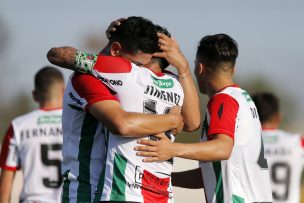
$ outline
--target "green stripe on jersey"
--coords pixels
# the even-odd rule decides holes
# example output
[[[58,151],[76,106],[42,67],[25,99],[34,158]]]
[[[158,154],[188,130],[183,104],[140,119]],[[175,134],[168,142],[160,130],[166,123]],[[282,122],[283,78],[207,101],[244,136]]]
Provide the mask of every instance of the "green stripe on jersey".
[[[215,191],[216,197],[216,202],[219,203],[224,203],[224,194],[222,180],[221,166],[221,162],[213,162],[213,166],[216,177],[217,182],[216,185]]]
[[[109,133],[110,133],[108,129],[104,128],[102,130],[102,135],[100,136],[103,136],[105,140],[105,157],[103,165],[103,169],[100,176],[97,187],[97,192],[96,190],[95,196],[93,202],[95,203],[99,202],[103,192],[103,188],[105,179],[106,166],[106,162],[108,153],[108,147]]]
[[[236,195],[232,195],[232,197],[233,203],[245,203],[244,198],[241,197]]]
[[[94,138],[98,124],[98,122],[90,113],[86,113],[83,123],[81,132],[81,136],[79,146],[78,160],[79,162],[79,175],[77,179],[79,183],[77,190],[77,202],[91,202],[91,194],[90,173],[90,167],[91,155],[93,144]]]
[[[115,152],[114,165],[113,180],[112,185],[112,189],[111,193],[110,200],[121,201],[125,201],[125,192],[126,184],[125,175],[125,171],[127,163],[127,159],[121,155],[116,153]]]
[[[62,196],[62,203],[69,203],[70,199],[69,198],[69,192],[70,180],[68,179],[68,175],[70,171],[71,170],[67,170],[63,175],[64,180],[63,183],[63,187],[62,191],[63,189]]]

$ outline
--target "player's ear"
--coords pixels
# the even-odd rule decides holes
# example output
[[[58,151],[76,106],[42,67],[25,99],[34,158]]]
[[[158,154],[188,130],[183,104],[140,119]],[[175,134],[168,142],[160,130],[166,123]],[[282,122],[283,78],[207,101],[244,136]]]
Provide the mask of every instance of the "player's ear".
[[[199,75],[203,75],[206,71],[206,67],[203,63],[199,63],[198,66],[198,73]]]
[[[121,54],[121,50],[122,48],[119,42],[113,42],[111,46],[110,52],[111,56],[120,56]]]

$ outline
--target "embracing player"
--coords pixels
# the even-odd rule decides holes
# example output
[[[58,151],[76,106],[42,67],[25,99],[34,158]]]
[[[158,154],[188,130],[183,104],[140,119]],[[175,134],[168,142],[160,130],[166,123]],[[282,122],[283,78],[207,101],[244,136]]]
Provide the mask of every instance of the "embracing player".
[[[262,92],[254,95],[253,100],[256,104],[263,130],[263,137],[265,149],[265,155],[269,164],[272,188],[272,192],[274,203],[300,203],[300,195],[301,179],[304,163],[304,138],[298,134],[294,134],[278,129],[281,122],[281,116],[279,108],[279,99],[274,94],[267,92]]]
[[[199,160],[201,167],[190,172],[183,172],[176,174],[172,178],[183,178],[184,181],[179,181],[177,186],[185,187],[185,183],[190,180],[187,185],[195,184],[204,187],[206,199],[208,203],[237,202],[272,202],[267,162],[264,156],[263,144],[261,134],[261,126],[254,103],[247,92],[234,83],[233,79],[234,69],[238,52],[237,43],[229,36],[225,34],[216,34],[203,37],[199,43],[197,50],[195,66],[195,72],[200,92],[207,95],[209,99],[203,124],[203,129],[200,143],[187,144],[170,142],[165,135],[156,135],[161,139],[157,141],[147,140],[140,140],[138,144],[143,144],[148,146],[137,146],[138,155],[143,156],[149,156],[142,161],[149,162],[166,160],[175,156],[188,159]]]
[[[33,111],[27,114],[18,117],[13,120],[7,132],[2,145],[0,160],[1,173],[0,180],[0,203],[9,203],[11,194],[13,180],[16,170],[21,169],[23,173],[24,183],[20,198],[20,202],[34,203],[35,202],[58,203],[60,200],[62,181],[61,170],[61,163],[62,157],[61,153],[62,141],[62,128],[61,124],[62,112],[62,101],[64,89],[64,81],[63,76],[60,71],[52,67],[45,67],[36,73],[34,82],[35,86],[33,93],[33,98],[39,105],[39,109]]]
[[[129,21],[133,18],[128,18],[119,27],[115,33],[111,37],[108,45],[104,50],[104,55],[94,55],[83,52],[67,47],[52,49],[48,54],[50,62],[68,68],[74,68],[75,63],[77,70],[94,74],[98,81],[95,85],[101,85],[101,81],[105,83],[115,94],[124,110],[143,113],[145,119],[152,118],[149,114],[160,114],[168,113],[172,106],[183,104],[183,87],[173,75],[161,73],[161,64],[159,60],[152,60],[151,63],[143,63],[141,58],[135,57],[131,58],[130,55],[124,53],[127,49],[127,53],[137,53],[136,48],[134,51],[134,42],[128,46],[128,41],[124,42],[127,38],[122,34],[125,32],[129,33],[134,27],[128,27]],[[157,164],[143,164],[133,151],[137,138],[125,138],[117,136],[114,129],[109,129],[103,128],[103,135],[106,139],[106,159],[104,169],[100,175],[97,191],[94,192],[94,201],[137,202],[152,202],[159,201],[166,202],[171,201],[170,175],[172,164],[165,162]],[[195,111],[192,117],[197,119],[194,125],[190,122],[186,122],[188,127],[195,129],[199,126],[198,98],[191,77],[188,65],[183,56],[179,53],[176,66],[180,68],[182,79],[188,88],[190,84],[194,89],[187,94],[195,93],[192,97],[193,104],[191,109]],[[157,121],[160,125],[150,125],[145,136],[153,134],[165,123],[161,116],[159,115]],[[153,69],[158,69],[154,72],[137,65],[148,65]],[[139,134],[133,131],[135,133],[129,132],[128,137],[137,137]],[[79,82],[79,77],[73,77],[72,82]],[[101,170],[104,165],[98,165],[95,170]],[[90,93],[92,86],[87,88],[87,92]],[[87,84],[82,84],[78,88],[82,88]],[[173,53],[179,52],[179,49],[175,49]],[[155,30],[161,28],[155,26]],[[158,50],[158,41],[156,46]],[[135,123],[136,126],[141,123]],[[171,136],[169,132],[167,136]],[[115,56],[122,56],[122,58]],[[191,117],[186,113],[189,118]]]

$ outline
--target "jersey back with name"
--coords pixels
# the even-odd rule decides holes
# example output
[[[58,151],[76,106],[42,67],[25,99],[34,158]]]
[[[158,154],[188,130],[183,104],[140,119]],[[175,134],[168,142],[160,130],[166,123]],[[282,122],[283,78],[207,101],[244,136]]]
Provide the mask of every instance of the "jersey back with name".
[[[292,134],[281,130],[275,129],[263,129],[263,137],[265,149],[265,154],[269,164],[273,198],[273,203],[296,203],[300,202],[300,198],[301,176],[303,168],[304,160],[304,154],[303,139],[300,135],[296,134]]]
[[[134,148],[137,144],[137,138],[131,138],[121,137],[110,133],[107,139],[107,149],[105,169],[99,182],[97,194],[95,200],[108,201],[123,201],[146,202],[172,202],[171,179],[172,162],[144,163],[142,161],[143,157],[137,157]],[[123,59],[116,57],[109,57],[99,56],[94,67],[94,75],[102,81],[111,89],[115,92],[124,110],[130,112],[137,112],[149,114],[164,114],[169,112],[170,108],[174,105],[182,105],[184,97],[182,87],[176,78],[168,74],[156,74],[145,68],[139,67]],[[144,139],[155,139],[151,136]],[[174,137],[169,133],[168,136]],[[110,62],[105,61],[110,60]]]
[[[270,185],[267,162],[264,156],[263,146],[261,134],[261,127],[255,106],[247,92],[238,87],[228,87],[223,90],[212,97],[222,96],[221,98],[232,99],[237,102],[238,110],[234,118],[234,122],[230,123],[226,123],[223,125],[232,125],[234,144],[230,158],[226,160],[210,162],[200,162],[204,182],[206,199],[208,203],[226,203],[239,202],[243,203],[252,202],[272,202]],[[202,141],[206,141],[212,139],[212,134],[210,130],[215,131],[218,129],[209,129],[213,124],[210,117],[218,117],[219,121],[231,113],[231,106],[225,105],[225,101],[220,102],[218,109],[210,108],[212,102],[217,102],[211,97],[208,106],[206,116],[203,126],[204,128],[202,137]],[[225,128],[223,128],[222,134],[225,134]],[[212,119],[213,123],[216,119]]]
[[[60,201],[61,187],[62,183],[61,168],[61,162],[62,158],[61,151],[62,144],[61,109],[55,110],[43,110],[39,109],[17,118],[12,121],[11,126],[5,138],[2,151],[0,164],[3,169],[12,170],[22,169],[24,179],[24,183],[20,199],[21,202],[36,202],[55,203]]]

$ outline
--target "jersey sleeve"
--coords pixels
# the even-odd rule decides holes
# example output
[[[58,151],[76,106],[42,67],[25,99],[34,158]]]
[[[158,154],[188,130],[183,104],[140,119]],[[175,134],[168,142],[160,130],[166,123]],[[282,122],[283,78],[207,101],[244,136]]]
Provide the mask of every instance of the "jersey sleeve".
[[[238,114],[239,106],[236,100],[232,97],[226,94],[224,94],[220,93],[212,97],[210,101],[207,106],[210,117],[210,123],[208,131],[208,136],[211,136],[215,134],[224,134],[234,139],[237,115]]]
[[[123,58],[119,57],[107,56],[99,55],[93,68],[92,73],[95,77],[101,81],[106,85],[112,90],[116,92],[121,88],[122,88],[124,84],[127,80],[131,79],[132,75],[131,76],[132,65],[129,61]]]
[[[86,103],[85,109],[87,109],[92,105],[97,102],[107,100],[112,100],[117,101],[117,98],[114,96],[115,92],[111,92],[104,84],[97,79],[91,75],[86,74],[82,74],[76,73],[72,78],[71,80],[73,87],[77,93],[81,98],[85,99]]]
[[[14,130],[12,124],[11,124],[7,131],[3,141],[2,144],[1,152],[0,157],[0,168],[8,170],[12,170],[15,171],[20,169],[20,163],[18,153],[18,147],[16,139],[14,134]]]

